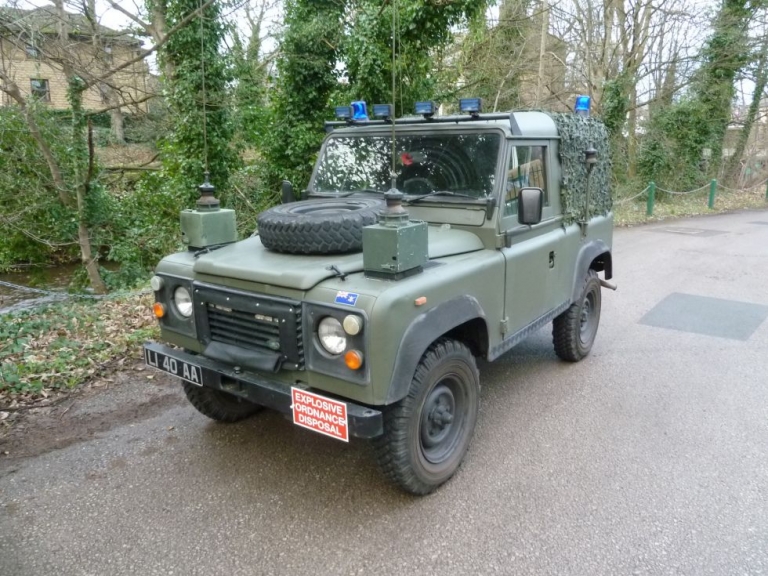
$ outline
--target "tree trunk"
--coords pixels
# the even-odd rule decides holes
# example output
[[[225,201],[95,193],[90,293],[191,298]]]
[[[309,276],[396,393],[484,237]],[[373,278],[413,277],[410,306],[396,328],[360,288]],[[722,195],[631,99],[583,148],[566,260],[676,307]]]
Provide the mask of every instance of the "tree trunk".
[[[81,254],[81,261],[86,270],[92,288],[96,294],[105,294],[108,290],[101,277],[98,264],[98,254],[93,255],[86,213],[85,197],[90,188],[93,175],[94,154],[93,145],[92,128],[89,121],[87,132],[88,163],[86,175],[80,175],[80,163],[76,161],[74,166],[75,178],[78,183],[76,191],[78,222],[78,238]],[[77,145],[77,130],[76,130],[73,145]],[[77,96],[82,97],[82,92]]]
[[[637,155],[637,137],[636,133],[637,127],[637,87],[633,80],[632,82],[629,94],[629,104],[627,130],[628,134],[627,143],[627,174],[629,178],[633,178],[635,174]]]
[[[112,90],[109,98],[111,106],[115,106],[110,112],[111,135],[114,143],[121,145],[125,145],[124,117],[121,108],[118,106],[120,98],[115,96]]]
[[[723,165],[722,153],[728,125],[732,116],[732,104],[735,93],[734,81],[749,60],[748,41],[748,23],[754,9],[752,3],[745,0],[723,0],[713,23],[713,32],[703,49],[703,63],[698,72],[698,80],[695,91],[698,100],[703,104],[709,123],[710,131],[708,135],[711,151],[711,159],[709,171],[711,177],[717,177]]]
[[[538,76],[535,104],[536,107],[540,106],[541,102],[544,71],[544,61],[546,53],[547,41],[547,37],[549,26],[549,13],[548,0],[542,0],[541,9],[541,15],[542,21],[540,33],[541,34],[540,41]]]
[[[725,173],[728,180],[733,183],[737,183],[741,169],[741,160],[749,140],[750,135],[755,124],[755,120],[760,110],[760,103],[768,81],[768,68],[765,63],[768,58],[768,36],[764,36],[761,47],[757,63],[755,78],[756,82],[751,103],[741,131],[737,140],[734,152],[728,162]]]
[[[164,1],[158,1],[152,3],[152,8],[150,12],[150,19],[151,21],[150,28],[153,40],[157,44],[166,38],[167,30],[167,24],[166,19],[167,7]],[[161,58],[162,62],[163,74],[168,81],[175,76],[175,66],[165,58]]]
[[[121,109],[117,107],[110,110],[111,124],[111,133],[113,141],[118,144],[123,145],[125,144],[124,119]]]
[[[84,213],[84,195],[79,189],[77,194],[78,206],[78,215],[79,219],[78,228],[78,236],[81,252],[81,261],[86,270],[90,284],[96,294],[103,294],[107,293],[107,288],[100,276],[99,266],[96,258],[92,257],[91,245],[87,225],[83,217]]]

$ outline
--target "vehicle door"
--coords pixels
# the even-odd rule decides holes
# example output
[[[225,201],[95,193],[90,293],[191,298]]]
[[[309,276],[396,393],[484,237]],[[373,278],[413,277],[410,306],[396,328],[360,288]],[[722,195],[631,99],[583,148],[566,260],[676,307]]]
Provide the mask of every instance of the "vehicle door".
[[[565,235],[561,225],[559,197],[552,192],[556,189],[550,165],[553,161],[554,148],[546,141],[510,141],[508,147],[505,193],[502,203],[501,230],[505,237],[505,247],[501,249],[505,258],[505,338],[514,334],[527,327],[562,303],[555,301],[560,297],[557,288],[559,270],[558,249]],[[518,224],[518,192],[525,187],[538,187],[544,191],[544,205],[541,223],[531,226]]]

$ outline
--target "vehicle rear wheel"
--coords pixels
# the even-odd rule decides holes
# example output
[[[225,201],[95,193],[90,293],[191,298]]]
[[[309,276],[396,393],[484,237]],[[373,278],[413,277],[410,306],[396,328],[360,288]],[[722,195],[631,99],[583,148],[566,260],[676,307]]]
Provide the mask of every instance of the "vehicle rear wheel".
[[[477,418],[480,392],[479,374],[474,358],[468,348],[458,341],[442,339],[431,345],[417,366],[407,397],[384,410],[384,434],[374,440],[377,461],[384,475],[408,492],[418,495],[428,494],[448,480],[458,469],[468,448]]]
[[[188,399],[198,412],[216,421],[231,423],[242,420],[261,410],[262,406],[228,393],[208,387],[202,387],[182,381],[184,391]]]
[[[580,300],[574,303],[564,312],[553,320],[553,341],[556,354],[563,360],[574,362],[580,361],[589,354],[596,338],[600,318],[601,306],[601,286],[596,270],[589,270],[585,282]]]

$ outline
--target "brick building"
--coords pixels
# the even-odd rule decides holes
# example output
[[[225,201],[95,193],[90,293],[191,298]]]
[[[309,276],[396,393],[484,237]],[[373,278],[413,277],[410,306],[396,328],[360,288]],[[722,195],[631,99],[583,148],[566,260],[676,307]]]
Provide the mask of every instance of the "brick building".
[[[105,72],[137,58],[142,50],[141,41],[127,33],[118,31],[93,23],[83,15],[64,13],[63,19],[52,5],[30,10],[0,8],[0,69],[14,81],[25,96],[35,97],[56,109],[68,109],[65,66],[69,63],[74,71],[88,80],[101,77]],[[111,76],[103,82],[98,82],[83,94],[83,106],[89,110],[97,110],[119,103],[129,113],[146,112],[151,80],[147,64],[142,58]],[[3,92],[0,96],[0,105],[9,105],[12,99]]]

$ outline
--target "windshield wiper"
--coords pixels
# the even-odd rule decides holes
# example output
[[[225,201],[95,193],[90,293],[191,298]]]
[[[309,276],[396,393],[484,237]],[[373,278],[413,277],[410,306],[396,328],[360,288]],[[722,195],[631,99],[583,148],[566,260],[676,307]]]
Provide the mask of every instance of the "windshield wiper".
[[[414,198],[407,198],[403,199],[408,203],[411,204],[422,200],[426,198],[437,196],[448,196],[455,197],[470,198],[474,200],[484,200],[486,197],[480,197],[473,195],[460,192],[456,192],[447,190],[436,190],[424,195],[418,196]]]
[[[367,193],[384,194],[386,191],[370,188],[361,188],[363,189],[356,190],[351,193]]]
[[[319,193],[315,192],[309,194],[309,197],[330,198],[345,198],[358,193],[368,193],[383,194],[386,192],[371,188],[362,188],[348,192],[330,193]]]

